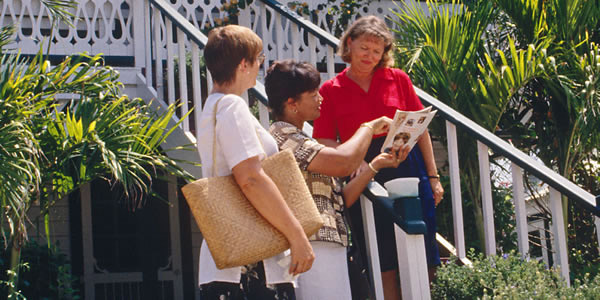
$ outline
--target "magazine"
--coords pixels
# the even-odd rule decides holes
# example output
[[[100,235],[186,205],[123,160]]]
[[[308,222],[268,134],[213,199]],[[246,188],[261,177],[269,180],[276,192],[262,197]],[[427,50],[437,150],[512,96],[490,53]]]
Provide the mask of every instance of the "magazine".
[[[435,115],[438,110],[432,110],[430,106],[418,111],[406,111],[396,110],[396,112],[388,133],[381,149],[381,152],[389,152],[393,145],[400,146],[407,144],[412,149],[421,135],[425,130]]]

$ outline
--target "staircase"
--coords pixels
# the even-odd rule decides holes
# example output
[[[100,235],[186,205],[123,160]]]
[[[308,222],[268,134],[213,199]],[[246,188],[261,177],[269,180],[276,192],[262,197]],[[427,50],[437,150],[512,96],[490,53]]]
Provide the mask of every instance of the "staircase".
[[[184,121],[167,142],[166,148],[196,142],[194,121],[198,118],[203,101],[211,87],[210,75],[201,64],[202,50],[208,38],[198,29],[215,23],[215,17],[224,15],[217,9],[222,5],[220,1],[144,0],[112,1],[90,8],[90,4],[79,4],[76,15],[82,18],[74,23],[76,30],[62,25],[57,31],[52,53],[61,56],[80,51],[103,52],[112,59],[128,66],[120,66],[126,86],[124,93],[151,101],[160,110],[179,99],[187,99],[181,107],[180,116],[195,108],[192,116]],[[600,241],[600,200],[500,138],[489,132],[415,86],[417,94],[425,105],[430,105],[439,111],[437,116],[445,120],[450,182],[452,188],[445,192],[451,195],[454,231],[455,254],[460,259],[466,259],[465,241],[458,157],[457,130],[466,132],[477,140],[485,235],[485,251],[487,255],[496,254],[496,247],[492,198],[492,180],[490,176],[490,151],[510,161],[519,251],[524,258],[529,256],[528,226],[523,181],[524,172],[534,175],[549,187],[549,205],[552,216],[552,252],[554,265],[560,268],[561,275],[568,281],[569,268],[567,242],[561,202],[562,195],[581,204],[596,215],[595,221],[596,231]],[[317,25],[300,17],[285,5],[273,0],[255,0],[240,12],[238,18],[239,24],[253,29],[263,40],[266,58],[263,71],[275,60],[292,58],[306,61],[321,67],[323,80],[336,75],[336,64],[343,63],[334,54],[339,41],[325,29],[322,16],[317,17]],[[408,227],[399,219],[396,232],[403,299],[430,299],[422,232]],[[0,25],[7,25],[7,20],[21,23],[16,48],[38,50],[33,38],[43,37],[43,28],[48,21],[40,11],[33,11],[35,1],[23,0],[20,6],[3,3]],[[388,202],[387,191],[377,184],[372,184],[361,197],[372,281],[376,298],[383,299],[372,208],[372,201]],[[245,99],[257,99],[259,120],[266,128],[269,124],[269,114],[263,85],[259,82]],[[382,13],[394,5],[390,1],[372,2],[362,13]],[[180,159],[191,161],[201,161],[196,152],[178,152],[171,154]],[[200,167],[186,164],[185,169],[197,176],[201,176]],[[193,241],[195,256],[199,250],[199,244]],[[187,57],[191,60],[191,71],[186,63]],[[310,125],[306,124],[305,130],[311,132]]]

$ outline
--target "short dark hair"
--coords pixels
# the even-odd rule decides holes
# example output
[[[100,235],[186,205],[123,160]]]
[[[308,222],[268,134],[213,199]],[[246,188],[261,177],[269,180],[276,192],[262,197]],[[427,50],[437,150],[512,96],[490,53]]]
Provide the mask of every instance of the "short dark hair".
[[[303,92],[312,91],[318,88],[320,84],[320,74],[314,66],[306,62],[298,62],[291,60],[275,61],[268,69],[265,79],[265,90],[268,97],[268,102],[275,119],[280,119],[283,115],[285,104],[288,98],[297,99]]]
[[[340,40],[338,50],[338,54],[344,62],[351,63],[351,53],[347,43],[349,38],[355,40],[362,36],[371,36],[382,39],[384,43],[384,49],[382,58],[376,67],[391,67],[393,64],[393,57],[391,54],[391,50],[394,43],[394,37],[383,20],[375,16],[366,16],[358,19],[346,30]]]
[[[218,27],[213,29],[209,32],[207,44],[204,49],[204,54],[206,65],[211,74],[213,81],[219,84],[225,84],[232,83],[235,79],[237,68],[243,59],[249,62],[254,62],[257,58],[263,46],[262,41],[252,30],[246,27],[235,25],[226,25],[228,26]]]

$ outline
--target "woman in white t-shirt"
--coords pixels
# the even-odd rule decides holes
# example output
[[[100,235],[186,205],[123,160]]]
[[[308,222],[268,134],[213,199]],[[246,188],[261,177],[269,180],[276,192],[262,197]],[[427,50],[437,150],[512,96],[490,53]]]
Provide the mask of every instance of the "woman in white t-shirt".
[[[212,76],[214,87],[207,99],[199,120],[198,149],[202,162],[203,177],[222,176],[232,174],[246,196],[252,204],[268,221],[285,235],[291,246],[291,263],[289,267],[281,267],[277,262],[285,256],[281,254],[252,265],[218,270],[205,242],[201,245],[199,271],[200,299],[295,299],[292,279],[287,273],[294,275],[308,271],[311,267],[315,257],[311,246],[298,221],[293,215],[276,186],[261,168],[260,160],[277,152],[277,143],[251,113],[246,102],[240,96],[255,84],[260,66],[264,60],[261,39],[248,28],[235,25],[229,25],[213,29],[209,34],[207,44],[204,50],[206,65]],[[215,174],[213,174],[213,147],[211,143],[216,132]],[[215,104],[217,105],[216,128],[214,128],[212,116]]]

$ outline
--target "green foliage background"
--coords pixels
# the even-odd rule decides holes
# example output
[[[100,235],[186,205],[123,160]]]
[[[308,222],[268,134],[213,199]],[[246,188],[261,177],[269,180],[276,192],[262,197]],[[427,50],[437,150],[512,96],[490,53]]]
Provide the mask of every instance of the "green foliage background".
[[[564,177],[577,183],[592,194],[599,194],[598,159],[597,148],[600,143],[600,62],[600,0],[561,1],[557,0],[500,0],[486,1],[474,0],[470,1],[426,1],[431,15],[426,15],[417,7],[401,5],[392,20],[397,26],[397,61],[399,66],[407,71],[415,84],[490,131],[510,141],[523,151],[537,157]],[[572,277],[581,278],[588,271],[599,269],[598,244],[595,238],[592,214],[574,201],[562,198],[572,263]],[[466,236],[478,236],[479,245],[469,245],[484,250],[481,199],[475,140],[459,131],[461,182],[466,223],[473,221],[473,226],[465,226]],[[497,187],[494,193],[495,221],[499,251],[511,250],[511,225],[510,192]],[[453,235],[448,220],[450,211],[444,202],[450,202],[448,193],[441,206],[440,231],[446,231],[450,239]],[[444,140],[445,130],[442,124],[434,124],[431,129]],[[548,209],[540,206],[540,210],[549,220]],[[542,188],[534,182],[527,182],[535,190]]]

